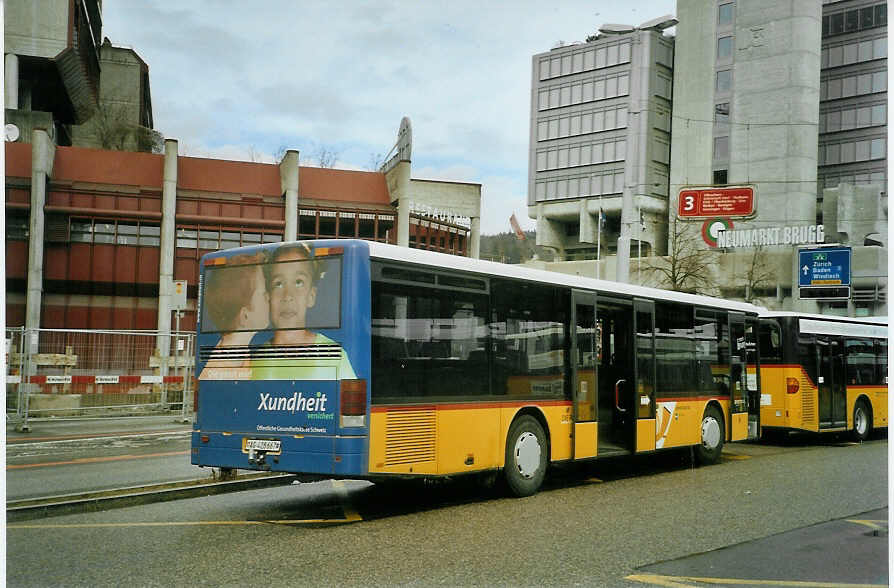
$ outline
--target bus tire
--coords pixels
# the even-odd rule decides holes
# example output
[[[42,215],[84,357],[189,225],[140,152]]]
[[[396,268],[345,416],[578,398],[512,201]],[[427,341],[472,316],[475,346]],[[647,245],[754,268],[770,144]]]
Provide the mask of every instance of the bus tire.
[[[538,491],[545,476],[548,448],[544,431],[538,420],[529,415],[522,415],[515,420],[510,427],[507,437],[504,471],[504,477],[511,492],[518,497],[524,497],[532,495]]]
[[[853,426],[852,435],[855,441],[862,442],[867,439],[872,429],[872,415],[871,410],[864,399],[860,398],[855,405],[853,416]]]
[[[703,465],[719,463],[725,437],[722,413],[713,405],[706,408],[700,428],[701,440],[695,451],[698,462]]]

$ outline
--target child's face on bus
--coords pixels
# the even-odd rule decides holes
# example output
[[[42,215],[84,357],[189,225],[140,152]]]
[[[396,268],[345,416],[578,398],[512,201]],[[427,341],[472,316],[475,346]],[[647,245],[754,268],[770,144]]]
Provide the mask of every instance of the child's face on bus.
[[[306,259],[297,251],[291,251],[276,260],[279,262],[295,261],[291,263],[273,263],[270,284],[270,317],[275,329],[304,329],[306,310],[315,304],[316,288],[314,284],[311,264],[299,261]]]
[[[269,306],[267,288],[264,273],[260,266],[255,266],[252,295],[248,303],[243,309],[244,314],[242,316],[244,322],[243,329],[252,329],[259,330],[267,327],[269,320]]]

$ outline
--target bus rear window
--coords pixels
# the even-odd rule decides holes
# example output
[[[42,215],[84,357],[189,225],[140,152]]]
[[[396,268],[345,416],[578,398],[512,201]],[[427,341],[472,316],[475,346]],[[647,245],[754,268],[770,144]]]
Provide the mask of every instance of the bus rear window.
[[[340,327],[341,277],[341,256],[308,259],[307,249],[299,247],[284,248],[274,250],[270,259],[263,253],[235,256],[228,259],[226,264],[206,266],[202,296],[201,329],[203,333],[213,333],[318,329],[336,329]]]

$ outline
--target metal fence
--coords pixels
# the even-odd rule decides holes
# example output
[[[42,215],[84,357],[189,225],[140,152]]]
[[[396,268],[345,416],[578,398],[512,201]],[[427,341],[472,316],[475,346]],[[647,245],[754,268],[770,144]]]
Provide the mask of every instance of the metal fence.
[[[161,333],[154,331],[115,331],[6,328],[7,376],[7,420],[14,419],[27,425],[28,418],[141,415],[156,415],[162,413],[180,413],[185,420],[192,415],[194,346],[194,333]]]

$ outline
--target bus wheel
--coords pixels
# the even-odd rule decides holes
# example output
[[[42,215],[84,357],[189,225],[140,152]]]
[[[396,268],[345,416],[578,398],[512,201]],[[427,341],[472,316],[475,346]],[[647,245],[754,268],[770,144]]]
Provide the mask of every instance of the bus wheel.
[[[701,426],[701,442],[696,448],[696,456],[699,463],[705,465],[719,462],[722,450],[724,439],[724,428],[722,416],[719,410],[714,406],[709,406],[705,411]]]
[[[544,478],[547,464],[547,451],[546,436],[539,422],[533,417],[529,415],[523,415],[515,420],[511,426],[507,437],[504,476],[511,491],[515,496],[522,497],[533,495],[540,487]]]
[[[868,437],[872,427],[872,418],[871,411],[866,404],[865,400],[861,399],[855,405],[853,417],[853,429],[852,434],[855,441],[860,442],[865,441]]]

